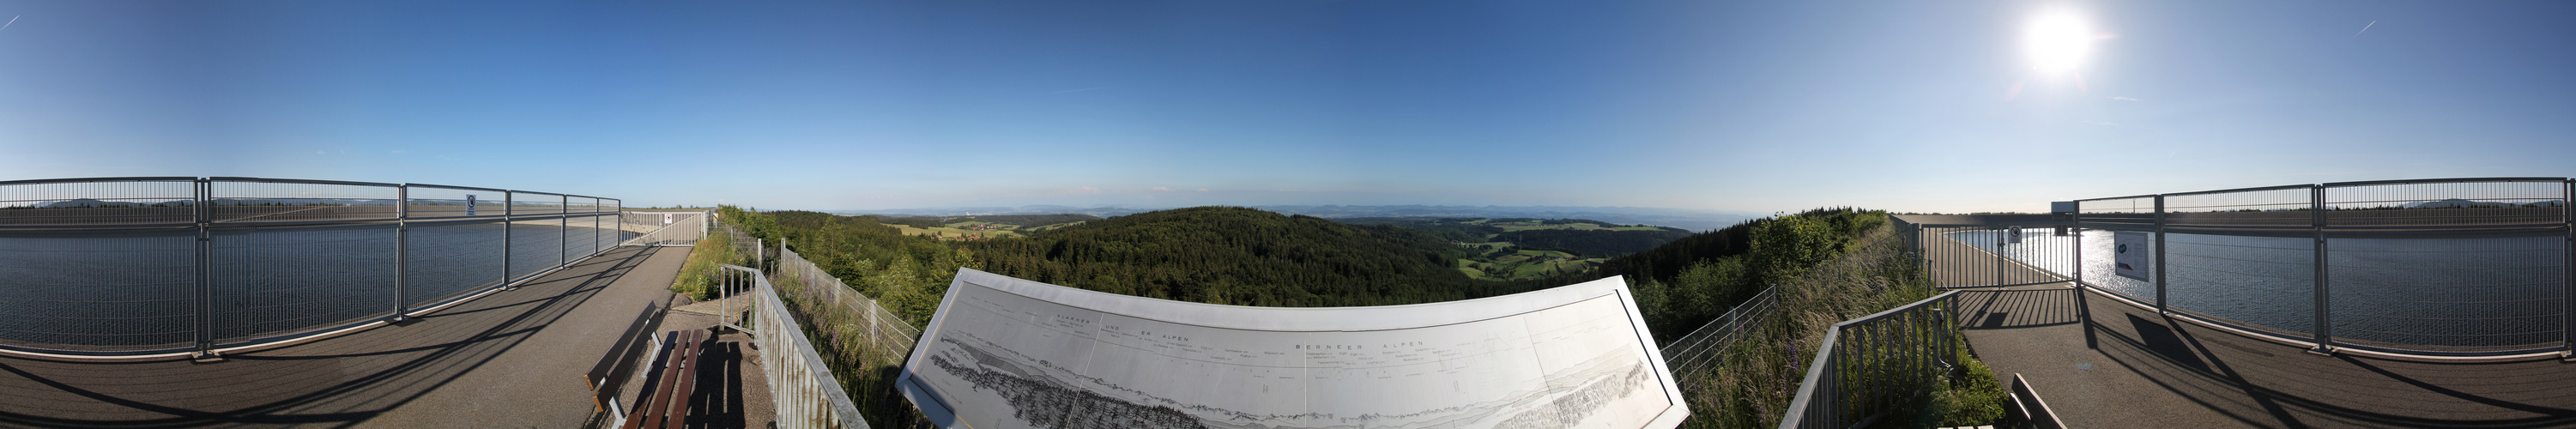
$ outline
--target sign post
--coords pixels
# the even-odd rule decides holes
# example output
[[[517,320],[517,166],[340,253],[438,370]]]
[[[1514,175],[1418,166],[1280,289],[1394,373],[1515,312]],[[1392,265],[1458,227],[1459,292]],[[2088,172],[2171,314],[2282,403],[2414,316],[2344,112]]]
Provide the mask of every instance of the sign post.
[[[465,216],[475,216],[477,207],[477,197],[473,194],[467,194],[465,199],[466,205]]]

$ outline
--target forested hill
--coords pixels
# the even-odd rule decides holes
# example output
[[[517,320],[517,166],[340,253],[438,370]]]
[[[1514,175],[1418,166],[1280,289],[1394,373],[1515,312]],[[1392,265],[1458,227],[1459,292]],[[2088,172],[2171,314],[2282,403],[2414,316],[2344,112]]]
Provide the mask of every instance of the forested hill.
[[[1656,335],[1666,340],[1705,323],[1761,291],[1767,285],[1776,284],[1830,258],[1863,233],[1885,223],[1886,213],[1848,208],[1822,208],[1791,215],[1746,221],[1720,230],[1688,236],[1655,248],[1607,260],[1598,269],[1543,281],[1548,284],[1566,284],[1623,274],[1639,297],[1640,305]]]
[[[1048,283],[1123,294],[1207,303],[1272,306],[1357,306],[1438,302],[1518,292],[1523,287],[1512,283],[1474,281],[1454,268],[1453,261],[1468,254],[1444,239],[1412,229],[1388,226],[1356,226],[1308,216],[1291,216],[1241,207],[1198,207],[1132,214],[1044,232],[1023,238],[964,243],[986,271]]]

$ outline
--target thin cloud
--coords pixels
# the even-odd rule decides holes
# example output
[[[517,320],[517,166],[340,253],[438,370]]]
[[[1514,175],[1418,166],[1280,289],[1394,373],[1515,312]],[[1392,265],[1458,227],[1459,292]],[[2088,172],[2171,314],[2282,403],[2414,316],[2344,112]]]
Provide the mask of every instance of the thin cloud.
[[[2367,31],[2367,29],[2374,25],[2376,21],[2374,20],[2367,24],[2366,24],[2364,28],[2359,31],[2357,31],[2353,37],[2356,37]]]
[[[1098,87],[1077,89],[1055,91],[1051,93],[1055,94],[1062,94],[1080,92],[1114,88],[1114,86],[1106,86],[1102,87]]]
[[[5,30],[8,26],[13,25],[15,21],[19,19],[22,15],[18,16],[14,16],[8,23],[4,24],[0,24],[0,30]]]
[[[2134,98],[2124,97],[2110,97],[2111,100],[2125,101],[2129,101],[2133,102],[2140,101],[2140,100]]]
[[[1170,188],[1166,187],[1161,187],[1159,186],[1157,187],[1150,188],[1150,190],[1158,192],[1173,192],[1174,190]]]

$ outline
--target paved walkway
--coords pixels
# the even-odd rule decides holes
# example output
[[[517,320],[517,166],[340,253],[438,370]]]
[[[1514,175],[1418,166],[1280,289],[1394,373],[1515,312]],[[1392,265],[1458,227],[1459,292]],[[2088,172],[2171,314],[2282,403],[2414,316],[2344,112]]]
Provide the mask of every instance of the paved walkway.
[[[396,326],[387,326],[284,348],[236,354],[223,363],[196,364],[184,360],[118,363],[69,362],[0,357],[0,426],[67,427],[328,426],[333,427],[578,427],[595,423],[591,395],[581,378],[648,302],[675,298],[667,290],[689,249],[623,247],[512,290],[496,293]],[[765,385],[747,359],[733,365],[708,365],[696,403],[713,405],[704,421],[719,427],[766,426],[767,407],[746,414],[746,397],[766,403]],[[736,334],[717,338],[709,357],[747,356],[748,345]],[[710,327],[713,318],[673,312],[663,330]]]
[[[2014,372],[2023,375],[2071,427],[2576,427],[2576,365],[2554,360],[2475,364],[2410,362],[2348,355],[2324,356],[2307,353],[2300,348],[2251,338],[2160,315],[2116,299],[2059,285],[1962,292],[1963,313],[1969,315],[1967,335],[1974,349],[2007,383]]]

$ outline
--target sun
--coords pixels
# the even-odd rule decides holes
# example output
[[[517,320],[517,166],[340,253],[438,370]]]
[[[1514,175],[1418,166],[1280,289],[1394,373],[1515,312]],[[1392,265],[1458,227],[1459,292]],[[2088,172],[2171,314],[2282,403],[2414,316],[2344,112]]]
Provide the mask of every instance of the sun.
[[[2061,10],[2043,13],[2033,18],[2025,29],[2023,42],[2025,53],[2033,68],[2042,74],[2054,76],[2069,74],[2082,66],[2089,56],[2093,43],[2097,38],[2084,20],[2071,12]]]

